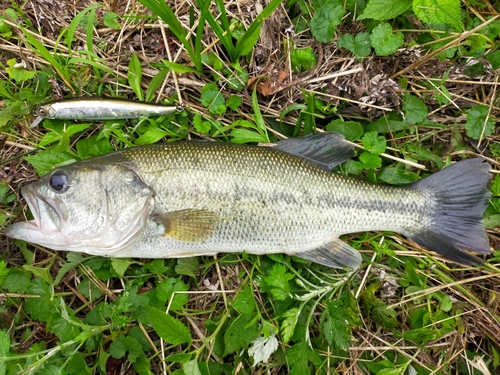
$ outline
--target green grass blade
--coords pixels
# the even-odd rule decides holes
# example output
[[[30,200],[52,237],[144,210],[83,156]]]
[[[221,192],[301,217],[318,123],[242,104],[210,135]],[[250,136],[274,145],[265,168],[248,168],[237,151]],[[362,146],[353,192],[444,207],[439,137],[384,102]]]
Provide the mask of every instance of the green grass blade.
[[[277,8],[284,0],[272,0],[263,10],[257,17],[242,37],[238,41],[236,45],[236,52],[237,56],[244,56],[251,52],[259,38],[260,30],[263,23]]]
[[[198,5],[202,11],[201,13],[205,16],[207,21],[222,44],[225,48],[229,55],[231,62],[234,62],[237,58],[235,47],[232,41],[232,37],[230,33],[229,24],[226,13],[225,14],[224,3],[220,6],[220,1],[218,1],[220,9],[220,19],[222,26],[218,22],[215,18],[213,14],[209,10],[210,0],[197,0]],[[199,27],[203,26],[200,21]],[[227,25],[227,28],[224,26]]]
[[[195,52],[191,44],[187,39],[187,32],[179,21],[177,17],[169,6],[163,0],[137,0],[142,4],[152,11],[156,15],[162,19],[169,27],[173,34],[177,37],[188,53],[197,69],[201,71],[202,67],[201,56]]]
[[[82,20],[89,11],[94,10],[94,18],[95,16],[95,9],[102,6],[101,4],[93,4],[80,12],[74,17],[68,29],[67,35],[66,38],[66,44],[67,48],[71,51],[72,50],[71,46],[74,39],[74,35],[76,31]]]
[[[259,132],[266,140],[268,144],[270,142],[265,122],[260,110],[259,103],[258,104],[257,90],[258,82],[256,82],[252,93],[252,108],[254,112],[254,118]]]
[[[23,26],[18,25],[19,28],[23,33],[29,43],[32,50],[39,55],[44,58],[47,62],[51,64],[58,74],[63,81],[72,92],[75,93],[75,90],[71,84],[69,76],[66,69],[49,51],[44,45],[35,38],[32,34],[22,27]]]

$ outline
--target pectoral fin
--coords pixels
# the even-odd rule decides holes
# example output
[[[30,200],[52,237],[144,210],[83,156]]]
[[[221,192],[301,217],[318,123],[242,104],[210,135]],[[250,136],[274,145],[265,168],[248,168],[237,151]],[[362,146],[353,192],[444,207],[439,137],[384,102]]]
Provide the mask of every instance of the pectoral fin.
[[[304,252],[293,254],[298,257],[333,268],[339,268],[348,267],[352,269],[358,269],[362,260],[359,251],[353,248],[339,239],[335,240],[325,244],[318,248]]]
[[[155,216],[153,219],[156,223],[163,225],[165,229],[164,235],[183,242],[203,242],[210,238],[216,230],[219,223],[219,219],[216,214],[207,210],[187,209],[184,210],[168,212],[164,214]]]

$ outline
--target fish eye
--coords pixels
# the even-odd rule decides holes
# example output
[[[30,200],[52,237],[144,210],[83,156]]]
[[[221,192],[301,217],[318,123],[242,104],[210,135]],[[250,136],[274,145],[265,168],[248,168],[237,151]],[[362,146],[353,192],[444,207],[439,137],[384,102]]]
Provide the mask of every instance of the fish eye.
[[[48,113],[47,112],[43,107],[39,107],[35,112],[36,115],[40,116],[44,116]]]
[[[66,174],[62,172],[59,171],[52,174],[49,179],[49,185],[52,190],[58,193],[62,193],[66,191],[69,187],[68,178]]]

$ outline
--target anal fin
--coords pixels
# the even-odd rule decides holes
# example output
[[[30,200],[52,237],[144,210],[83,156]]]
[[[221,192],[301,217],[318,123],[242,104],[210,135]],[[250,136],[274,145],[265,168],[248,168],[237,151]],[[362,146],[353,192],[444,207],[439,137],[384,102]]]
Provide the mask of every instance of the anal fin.
[[[347,267],[353,269],[359,268],[362,259],[359,251],[353,248],[339,239],[326,243],[315,249],[304,252],[292,254],[298,257],[333,268],[340,268]]]
[[[155,222],[164,226],[164,235],[183,242],[201,242],[205,241],[211,237],[217,228],[220,220],[214,212],[206,210],[190,209],[174,211],[152,217]]]

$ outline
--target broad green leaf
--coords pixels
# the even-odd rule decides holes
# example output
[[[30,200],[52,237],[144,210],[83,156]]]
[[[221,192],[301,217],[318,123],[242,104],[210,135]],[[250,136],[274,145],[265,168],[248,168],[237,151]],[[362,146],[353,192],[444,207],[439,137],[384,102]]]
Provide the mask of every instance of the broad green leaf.
[[[292,346],[286,350],[286,355],[289,365],[290,363],[291,370],[289,374],[294,375],[306,374],[310,374],[311,372],[309,368],[309,353],[310,349],[306,341],[304,339],[298,343]]]
[[[77,161],[77,157],[69,152],[61,152],[55,151],[51,149],[48,149],[31,156],[26,157],[25,160],[33,166],[36,170],[40,177],[41,177],[49,172],[57,166],[61,165],[65,165]]]
[[[177,264],[175,268],[175,272],[181,275],[185,275],[190,276],[194,278],[196,278],[196,272],[198,268],[199,261],[197,257],[190,257],[188,258],[180,258],[177,260]]]
[[[467,111],[467,120],[465,126],[468,136],[476,140],[483,139],[488,136],[494,131],[496,122],[493,118],[487,117],[489,112],[488,107],[483,105],[478,105],[480,106],[475,106],[468,110]]]
[[[320,325],[328,343],[342,350],[347,350],[349,347],[351,336],[349,327],[347,323],[347,316],[341,304],[335,301],[332,301],[327,304],[327,308],[323,312],[321,318],[321,323]]]
[[[484,221],[486,228],[491,229],[500,227],[500,214],[493,214],[495,215],[486,216],[484,220]]]
[[[240,106],[242,102],[242,98],[240,96],[236,95],[230,95],[226,101],[226,105],[233,111],[236,111]]]
[[[304,49],[293,49],[290,54],[292,69],[297,72],[313,69],[316,65],[317,59],[316,55],[313,51],[312,46]]]
[[[237,144],[250,143],[266,143],[269,141],[259,133],[255,131],[247,129],[233,129],[231,132],[232,142]],[[244,119],[239,121],[245,121]]]
[[[215,83],[209,83],[202,87],[200,101],[204,107],[208,108],[209,112],[213,114],[221,115],[225,113],[226,109],[225,101],[224,97],[218,88]]]
[[[120,24],[118,21],[118,16],[116,13],[112,12],[106,12],[104,15],[103,19],[103,23],[108,27],[116,30],[120,28]]]
[[[135,338],[128,336],[120,335],[113,340],[109,348],[109,352],[113,358],[119,359],[125,357],[126,353],[128,352],[127,358],[129,362],[134,363],[137,359],[137,358],[143,354],[142,348],[139,342]]]
[[[203,120],[202,116],[198,113],[196,113],[193,118],[193,124],[196,130],[200,133],[204,134],[208,134],[210,131],[211,127],[211,123],[208,121],[203,121]]]
[[[52,278],[50,270],[50,266],[45,268],[33,266],[33,265],[26,264],[22,267],[26,270],[32,273],[35,277],[39,277],[43,280],[49,284],[53,284],[54,280]]]
[[[386,167],[381,170],[377,175],[377,179],[382,182],[393,185],[404,185],[412,183],[419,179],[419,175],[415,173],[401,168],[391,167]]]
[[[326,126],[326,130],[339,133],[343,135],[348,140],[352,141],[360,139],[363,134],[363,128],[359,122],[349,121],[344,121],[340,119],[337,119],[332,121]]]
[[[4,280],[3,284],[3,288],[7,290],[12,293],[25,293],[31,284],[32,275],[28,272],[15,268],[10,268],[7,275]]]
[[[361,32],[356,35],[356,37],[350,34],[344,34],[339,38],[338,47],[345,48],[355,54],[356,57],[361,58],[369,56],[371,52],[370,34],[366,32]]]
[[[373,29],[370,38],[372,46],[375,50],[376,54],[382,56],[387,56],[397,51],[404,43],[404,35],[400,32],[396,34],[393,33],[391,25],[387,23],[381,23]]]
[[[427,117],[428,111],[427,107],[424,102],[417,97],[408,93],[404,98],[403,111],[405,114],[405,121],[411,124],[417,124],[423,122]]]
[[[185,343],[190,343],[192,339],[188,328],[183,323],[162,311],[146,305],[144,307],[147,312],[149,320],[158,335],[171,345],[177,345]]]
[[[247,286],[237,295],[232,307],[241,314],[252,313],[255,308],[255,301],[252,289]]]
[[[413,0],[413,11],[418,18],[429,25],[434,25],[445,24],[453,26],[457,31],[463,31],[464,27],[461,19],[460,10],[460,0]]]
[[[383,136],[379,136],[378,137],[377,132],[373,131],[365,133],[365,134],[362,139],[363,146],[364,146],[367,151],[370,151],[370,153],[378,155],[384,152],[386,148],[386,140]]]
[[[127,73],[128,81],[131,88],[136,95],[139,101],[143,101],[143,92],[141,87],[142,75],[142,69],[141,64],[139,59],[135,53],[132,53]]]
[[[10,346],[10,337],[8,333],[4,330],[0,330],[0,374],[6,374],[6,360],[9,356]]]
[[[134,141],[135,146],[136,145],[141,145],[152,144],[156,143],[160,140],[165,137],[169,134],[168,132],[162,129],[153,126],[149,126],[147,131]]]
[[[378,155],[363,151],[365,152],[360,153],[359,160],[363,163],[363,167],[366,169],[377,169],[381,167],[382,165],[382,160]]]
[[[11,59],[7,61],[8,67],[5,68],[5,70],[8,74],[10,79],[12,79],[19,83],[24,82],[31,79],[36,75],[36,71],[30,71],[26,69],[26,65],[23,61],[17,64],[16,59]]]
[[[176,311],[180,309],[187,303],[188,299],[188,294],[184,293],[175,293],[178,292],[184,292],[189,290],[189,286],[181,281],[183,280],[172,277],[167,280],[160,283],[156,285],[156,290],[158,299],[170,307],[170,311]]]
[[[46,327],[47,331],[55,334],[62,342],[66,342],[74,339],[77,337],[81,330],[80,328],[62,317],[56,310],[52,310],[50,306],[45,306],[45,309],[49,309],[50,313],[47,319]]]
[[[124,277],[125,273],[130,265],[137,262],[129,260],[130,259],[124,258],[110,258],[111,260],[111,264],[113,269],[120,278]]]
[[[184,372],[185,375],[202,375],[202,374],[199,368],[198,362],[196,360],[193,360],[183,363],[182,368]]]
[[[236,352],[242,348],[247,348],[251,342],[253,340],[258,336],[258,324],[250,324],[254,318],[254,314],[242,314],[232,321],[224,335],[224,343],[225,345],[224,356]]]
[[[381,21],[391,19],[396,17],[404,12],[411,7],[413,0],[370,0],[367,5],[362,14],[358,18],[358,20],[365,19],[369,18]]]
[[[342,5],[335,3],[327,3],[317,9],[310,22],[311,31],[316,40],[323,43],[328,43],[334,38],[336,26],[340,25],[343,16],[346,12]]]

